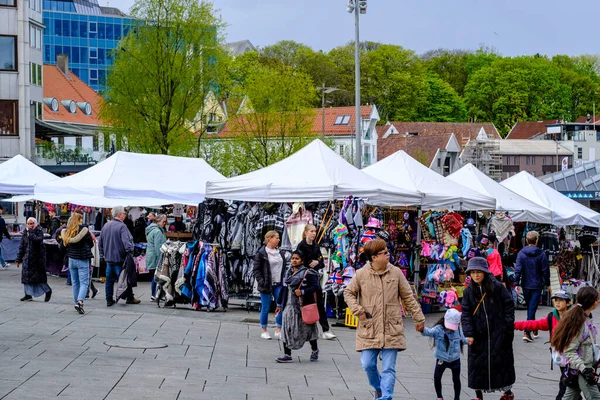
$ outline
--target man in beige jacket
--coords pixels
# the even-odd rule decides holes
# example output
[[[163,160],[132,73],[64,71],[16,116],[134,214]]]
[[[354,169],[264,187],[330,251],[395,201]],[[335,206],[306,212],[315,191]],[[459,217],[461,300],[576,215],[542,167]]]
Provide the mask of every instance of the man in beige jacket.
[[[387,400],[393,398],[396,370],[396,360],[398,351],[406,349],[406,342],[401,311],[402,300],[415,321],[415,327],[418,332],[423,332],[425,318],[419,305],[413,296],[409,283],[400,269],[389,263],[389,253],[385,241],[380,238],[367,243],[364,247],[364,252],[369,262],[361,269],[357,271],[344,293],[345,300],[352,312],[359,320],[356,336],[356,350],[362,352],[361,359],[362,366],[366,373],[369,383],[374,389],[376,393],[374,398],[378,400]],[[377,365],[377,358],[381,351],[382,357],[382,371],[380,375]]]

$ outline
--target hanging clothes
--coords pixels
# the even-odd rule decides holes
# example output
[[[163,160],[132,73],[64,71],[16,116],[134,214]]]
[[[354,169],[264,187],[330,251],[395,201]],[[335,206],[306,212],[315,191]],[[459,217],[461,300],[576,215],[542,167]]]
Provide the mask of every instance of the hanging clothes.
[[[493,231],[496,235],[498,241],[500,242],[504,241],[510,235],[515,236],[515,230],[513,222],[511,218],[507,214],[503,213],[496,213],[491,219],[489,224],[488,231]]]
[[[285,223],[287,235],[289,239],[291,249],[295,249],[302,240],[305,226],[313,223],[313,216],[312,212],[305,209],[304,207],[304,203],[294,203],[292,209],[293,213],[287,219]]]

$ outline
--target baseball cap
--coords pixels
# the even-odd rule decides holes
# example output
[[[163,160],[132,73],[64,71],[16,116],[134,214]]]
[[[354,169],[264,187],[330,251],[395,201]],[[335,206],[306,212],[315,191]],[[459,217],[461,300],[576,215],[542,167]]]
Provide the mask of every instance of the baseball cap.
[[[444,324],[447,329],[452,330],[454,331],[458,329],[460,323],[461,317],[461,313],[457,310],[452,308],[452,309],[447,310],[444,317]]]
[[[573,300],[572,299],[571,295],[566,292],[563,290],[559,290],[555,292],[554,292],[552,296],[551,297],[553,300],[554,298],[563,299],[569,301]]]

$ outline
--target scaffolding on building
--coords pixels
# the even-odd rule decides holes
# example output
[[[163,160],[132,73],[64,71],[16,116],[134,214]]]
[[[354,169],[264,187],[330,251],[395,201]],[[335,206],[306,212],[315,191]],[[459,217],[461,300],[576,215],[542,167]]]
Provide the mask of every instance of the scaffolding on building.
[[[464,146],[462,157],[463,164],[470,163],[489,177],[496,181],[500,181],[502,178],[502,157],[500,151],[500,144],[499,140],[493,139],[489,139],[484,132],[478,135],[476,139],[469,140]]]

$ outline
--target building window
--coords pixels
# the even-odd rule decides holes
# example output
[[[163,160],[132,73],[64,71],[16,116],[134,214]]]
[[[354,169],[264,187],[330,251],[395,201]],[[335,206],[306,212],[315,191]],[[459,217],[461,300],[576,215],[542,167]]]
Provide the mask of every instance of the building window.
[[[531,175],[535,177],[536,176],[536,172],[535,171],[531,171]]]
[[[98,79],[98,70],[96,69],[90,69],[89,72],[90,81],[97,81]]]
[[[511,158],[512,157],[508,156],[506,158],[506,165],[509,166],[510,164]]]
[[[7,71],[17,71],[17,36],[0,35],[0,70]]]
[[[537,157],[533,156],[531,158],[532,165],[535,165],[536,158]]]
[[[546,156],[542,156],[542,165],[546,165]]]
[[[350,120],[350,116],[348,115],[343,115],[337,117],[334,123],[334,125],[348,125]]]
[[[345,156],[345,145],[339,145],[339,155],[343,157]]]
[[[78,148],[82,148],[82,137],[77,137],[75,139],[77,149]]]
[[[43,118],[43,103],[41,102],[35,102],[36,110],[36,119],[42,120]]]
[[[530,156],[526,156],[526,165],[530,165]]]
[[[18,136],[18,102],[10,100],[0,100],[0,135],[7,135]]]
[[[34,63],[30,63],[30,83],[34,85],[42,86],[42,66]]]
[[[95,22],[89,22],[89,27],[88,32],[93,33],[97,33],[97,23]]]
[[[438,157],[437,160],[437,167],[440,168],[441,168],[441,158]]]
[[[514,156],[514,165],[519,165],[519,156]]]
[[[97,59],[98,57],[98,49],[96,48],[90,48],[89,51],[89,58],[92,59]]]
[[[35,48],[41,50],[42,40],[42,29],[34,25],[30,25],[30,46],[31,48]]]
[[[0,0],[0,7],[16,7],[16,0]]]
[[[93,151],[99,151],[99,138],[97,134],[93,136]]]
[[[583,157],[583,148],[579,147],[577,150],[577,155],[578,159],[582,159]]]

